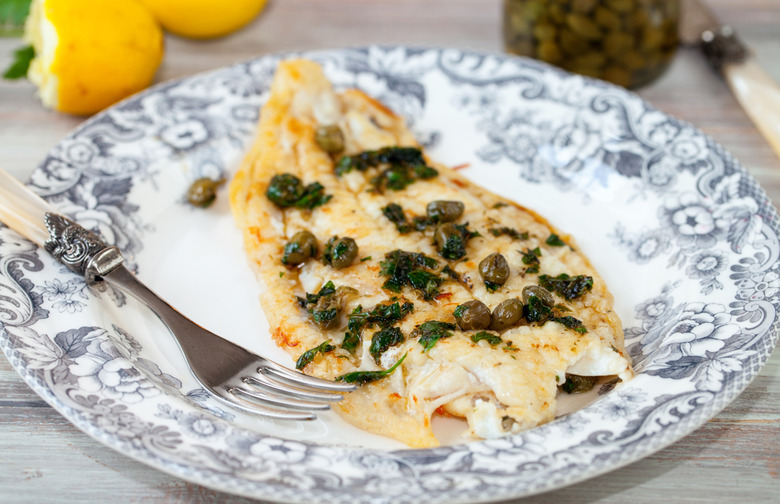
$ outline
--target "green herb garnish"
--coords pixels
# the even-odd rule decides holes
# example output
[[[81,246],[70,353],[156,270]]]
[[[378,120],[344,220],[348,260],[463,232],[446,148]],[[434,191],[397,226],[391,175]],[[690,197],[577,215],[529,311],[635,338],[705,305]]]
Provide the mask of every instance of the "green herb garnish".
[[[386,188],[393,190],[401,190],[417,180],[434,178],[438,175],[438,171],[426,165],[421,149],[410,147],[387,147],[374,151],[367,151],[351,156],[345,156],[340,159],[335,168],[338,177],[353,170],[364,171],[374,167],[381,168],[381,172],[370,180],[376,192],[382,192]]]
[[[566,327],[575,331],[581,334],[584,334],[588,332],[582,321],[579,320],[571,316],[562,316],[560,317],[554,317],[550,318],[550,321],[558,322]]]
[[[387,376],[394,372],[406,358],[406,354],[404,354],[393,366],[386,370],[378,371],[358,371],[347,373],[336,378],[335,381],[339,381],[349,383],[355,383],[359,385],[363,385],[378,380]]]
[[[383,329],[403,320],[408,313],[411,313],[414,309],[413,303],[407,301],[402,304],[396,301],[390,304],[382,304],[378,305],[368,312],[363,312],[361,306],[356,307],[351,314],[348,315],[347,332],[341,347],[351,352],[360,344],[362,330],[377,325]]]
[[[529,296],[528,303],[523,308],[524,316],[529,323],[538,323],[543,324],[553,316],[552,308],[548,306],[540,299],[536,296]]]
[[[378,331],[373,335],[369,351],[377,364],[380,362],[381,355],[392,346],[396,346],[404,341],[404,336],[399,327],[387,327]]]
[[[424,352],[426,352],[435,346],[440,339],[452,336],[451,331],[456,329],[456,325],[454,324],[434,320],[425,322],[417,326],[413,332],[413,336],[418,338],[418,342],[423,346]]]
[[[498,228],[489,228],[488,230],[493,236],[498,237],[504,235],[508,236],[515,240],[526,240],[530,237],[528,232],[520,232],[512,228],[508,227],[500,227]]]
[[[592,289],[593,284],[593,280],[592,276],[580,275],[572,277],[564,272],[555,277],[547,275],[539,275],[539,281],[540,285],[548,290],[556,293],[568,300],[572,300],[584,294]]]
[[[270,201],[281,208],[288,208],[293,207],[312,210],[311,209],[324,204],[333,196],[324,194],[324,187],[318,182],[314,182],[304,187],[299,177],[288,173],[283,174],[274,175],[266,191],[266,195]]]
[[[395,203],[389,203],[386,207],[382,208],[382,212],[390,221],[394,223],[399,233],[404,234],[410,232],[413,228],[409,222],[401,206]]]
[[[557,234],[553,233],[547,239],[545,243],[548,245],[557,247],[566,245],[565,243]]]
[[[330,339],[321,344],[304,352],[298,359],[296,363],[296,369],[300,370],[304,369],[307,365],[313,361],[317,354],[324,354],[331,351],[335,350],[336,347],[330,344]]]
[[[475,343],[477,343],[482,340],[486,340],[491,346],[495,346],[501,343],[502,339],[498,335],[485,331],[481,331],[471,336],[471,340]]]
[[[396,250],[385,254],[385,260],[380,262],[380,275],[388,277],[382,288],[395,292],[400,292],[403,286],[407,285],[420,291],[424,299],[429,300],[438,295],[438,286],[444,281],[431,271],[438,265],[438,261],[421,253],[410,252]]]

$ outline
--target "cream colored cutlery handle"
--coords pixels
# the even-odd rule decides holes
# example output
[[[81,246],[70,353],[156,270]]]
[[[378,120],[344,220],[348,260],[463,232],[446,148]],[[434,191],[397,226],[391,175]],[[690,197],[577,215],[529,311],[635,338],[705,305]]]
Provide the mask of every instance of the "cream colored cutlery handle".
[[[780,86],[752,57],[743,62],[725,65],[723,71],[727,81],[740,104],[774,151],[778,158],[780,158]]]
[[[49,233],[44,222],[44,217],[47,212],[55,212],[51,206],[4,170],[0,168],[0,221],[30,240],[42,247],[49,237]]]

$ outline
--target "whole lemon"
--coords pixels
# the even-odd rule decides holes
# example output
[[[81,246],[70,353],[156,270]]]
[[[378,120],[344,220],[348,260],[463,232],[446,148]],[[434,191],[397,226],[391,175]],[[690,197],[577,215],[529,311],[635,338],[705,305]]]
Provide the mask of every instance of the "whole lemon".
[[[27,73],[28,79],[36,85],[43,105],[59,111],[80,115],[92,114],[148,86],[152,81],[164,53],[162,30],[152,14],[142,5],[134,0],[33,0],[25,26],[25,39],[33,46],[35,54]]]
[[[247,24],[256,17],[266,4],[267,0],[139,0],[152,11],[164,29],[174,34],[190,38],[202,39],[220,37],[237,30]]]

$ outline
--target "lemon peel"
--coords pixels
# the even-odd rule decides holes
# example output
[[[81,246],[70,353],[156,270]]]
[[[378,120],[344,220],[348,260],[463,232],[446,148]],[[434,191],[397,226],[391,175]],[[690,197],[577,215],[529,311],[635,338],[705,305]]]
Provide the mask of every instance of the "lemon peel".
[[[25,40],[34,47],[36,57],[30,62],[27,78],[37,86],[40,99],[45,106],[63,112],[78,115],[92,114],[148,86],[161,62],[164,50],[162,30],[154,17],[145,7],[135,0],[33,0],[25,26]]]
[[[268,0],[139,0],[152,11],[165,30],[176,35],[189,38],[202,39],[214,38],[226,35],[240,29],[254,19],[265,7]]]

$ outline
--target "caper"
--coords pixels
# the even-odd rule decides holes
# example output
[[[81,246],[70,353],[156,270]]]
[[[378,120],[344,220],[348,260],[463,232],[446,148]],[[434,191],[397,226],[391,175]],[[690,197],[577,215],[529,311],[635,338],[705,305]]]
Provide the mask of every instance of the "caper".
[[[318,242],[316,238],[311,232],[304,230],[296,233],[289,242],[285,245],[282,258],[282,263],[286,265],[296,266],[303,263],[308,259],[317,255],[318,249]]]
[[[546,289],[537,285],[524,286],[522,293],[522,299],[524,304],[528,304],[531,297],[536,297],[545,305],[552,308],[556,302],[554,295]]]
[[[342,303],[340,297],[335,295],[327,295],[319,298],[314,306],[309,309],[311,319],[322,330],[334,329],[340,325],[340,312],[342,307]]]
[[[494,308],[491,317],[491,323],[490,328],[497,331],[502,331],[514,325],[519,322],[523,315],[523,304],[518,298],[511,298],[502,302]]]
[[[340,269],[350,266],[358,254],[358,247],[354,239],[349,237],[345,237],[341,238],[337,238],[331,243],[330,254],[330,263],[333,268]]]
[[[491,323],[491,314],[489,308],[482,302],[478,300],[471,300],[457,306],[454,312],[454,316],[459,327],[463,330],[476,330],[487,329]]]
[[[428,217],[442,223],[447,222],[455,221],[463,214],[465,207],[463,203],[459,201],[453,201],[438,200],[430,202],[427,206],[426,210]]]
[[[574,394],[587,392],[593,389],[599,377],[591,376],[582,376],[567,373],[565,382],[561,386],[562,390],[569,394]]]
[[[266,191],[266,195],[270,201],[280,207],[284,208],[292,206],[303,196],[305,189],[300,179],[294,175],[285,173],[276,175],[272,178]]]
[[[319,126],[315,133],[315,141],[319,147],[329,154],[338,154],[344,150],[344,136],[340,128],[336,125]]]
[[[479,272],[486,284],[493,284],[493,286],[499,286],[504,284],[509,277],[510,273],[509,264],[503,255],[499,253],[492,253],[479,262]]]
[[[465,240],[462,232],[453,223],[449,222],[437,227],[434,233],[434,241],[442,257],[453,260],[459,259],[465,255]]]
[[[212,204],[216,197],[216,192],[219,187],[220,186],[225,183],[225,179],[214,180],[207,177],[196,179],[189,188],[187,198],[189,203],[195,206],[199,206],[205,208]]]

